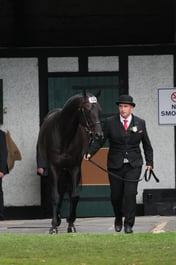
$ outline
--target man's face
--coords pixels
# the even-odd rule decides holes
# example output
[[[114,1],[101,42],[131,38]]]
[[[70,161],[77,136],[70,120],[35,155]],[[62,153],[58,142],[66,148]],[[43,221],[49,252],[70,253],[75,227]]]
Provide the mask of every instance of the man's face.
[[[124,104],[120,103],[118,106],[120,115],[124,118],[126,118],[124,119],[128,118],[128,116],[132,113],[133,107],[132,105],[128,104]]]

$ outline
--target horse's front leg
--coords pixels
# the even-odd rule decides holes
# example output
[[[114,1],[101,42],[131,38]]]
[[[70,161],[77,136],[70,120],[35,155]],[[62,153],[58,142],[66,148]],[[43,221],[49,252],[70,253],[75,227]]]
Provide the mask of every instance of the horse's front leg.
[[[59,201],[60,197],[59,199],[59,194],[57,189],[57,185],[54,185],[52,191],[53,189],[52,196],[52,211],[53,209],[52,223],[51,221],[52,227],[51,227],[49,232],[50,234],[54,234],[58,233],[58,229],[57,226],[61,224],[59,223],[58,222],[58,207]]]
[[[50,165],[50,169],[49,167],[51,178],[51,184],[52,190],[51,188],[52,196],[52,213],[53,211],[52,218],[52,223],[51,221],[52,227],[51,227],[49,232],[50,234],[54,234],[58,233],[58,229],[57,228],[60,224],[61,223],[61,219],[60,214],[58,216],[58,208],[61,203],[61,197],[58,190],[58,183],[60,172],[57,172],[56,168],[52,165]]]
[[[81,174],[81,172],[80,167],[75,167],[72,173],[72,184],[69,191],[70,205],[69,217],[67,219],[68,225],[67,232],[69,233],[74,232],[72,233],[76,232],[76,227],[75,229],[74,223],[76,219],[76,215],[77,205],[79,201],[79,185]]]
[[[70,233],[75,233],[76,231],[76,227],[75,229],[74,223],[76,219],[76,213],[77,205],[79,200],[79,196],[75,196],[77,197],[70,197],[70,214],[68,218],[67,219],[68,225],[67,232]]]

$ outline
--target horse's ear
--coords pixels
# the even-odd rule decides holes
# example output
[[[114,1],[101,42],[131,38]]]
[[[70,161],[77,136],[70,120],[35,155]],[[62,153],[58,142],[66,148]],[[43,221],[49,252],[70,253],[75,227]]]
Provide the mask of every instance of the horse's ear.
[[[83,97],[86,97],[86,89],[84,87],[82,91]]]
[[[101,94],[101,90],[99,90],[95,96],[97,97],[95,98],[99,98]]]

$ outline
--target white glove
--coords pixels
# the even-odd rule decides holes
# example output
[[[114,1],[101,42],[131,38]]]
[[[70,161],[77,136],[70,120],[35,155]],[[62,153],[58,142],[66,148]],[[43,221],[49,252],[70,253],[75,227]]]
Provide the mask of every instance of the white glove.
[[[84,155],[84,159],[86,160],[90,160],[91,156],[92,155],[88,153]]]

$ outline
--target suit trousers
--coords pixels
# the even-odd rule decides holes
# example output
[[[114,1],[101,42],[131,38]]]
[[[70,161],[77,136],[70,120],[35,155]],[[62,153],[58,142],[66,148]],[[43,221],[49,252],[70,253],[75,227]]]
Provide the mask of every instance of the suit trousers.
[[[111,201],[115,217],[116,217],[117,222],[122,223],[122,218],[124,215],[124,226],[130,225],[131,227],[133,226],[135,222],[136,208],[136,197],[137,193],[138,181],[136,181],[140,178],[142,166],[133,168],[129,163],[124,163],[121,168],[117,169],[111,168],[108,169],[110,173],[109,174],[109,179],[111,191]],[[124,180],[119,180],[118,176],[123,179]]]
[[[2,178],[0,178],[0,219],[4,218],[4,201],[3,197],[2,182]]]

